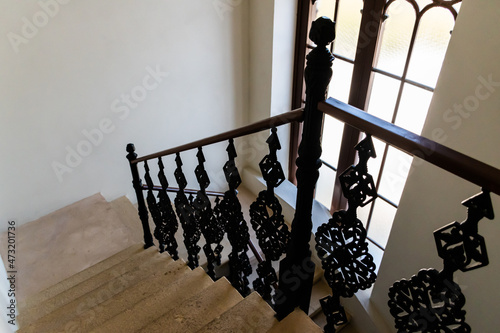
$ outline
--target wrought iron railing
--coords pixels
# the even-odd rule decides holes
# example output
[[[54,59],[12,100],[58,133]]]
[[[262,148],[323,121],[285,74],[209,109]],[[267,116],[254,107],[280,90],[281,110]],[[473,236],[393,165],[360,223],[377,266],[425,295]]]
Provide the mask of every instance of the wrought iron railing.
[[[282,319],[297,307],[308,313],[315,268],[311,255],[310,243],[312,228],[311,216],[314,191],[321,163],[321,134],[323,114],[328,114],[366,133],[366,138],[357,145],[359,164],[348,168],[339,177],[349,208],[334,213],[331,219],[319,228],[316,234],[316,248],[325,272],[325,278],[332,289],[332,294],[322,299],[321,304],[327,317],[325,331],[332,332],[347,320],[339,297],[352,297],[357,290],[369,288],[376,280],[375,265],[367,247],[366,232],[361,221],[356,216],[356,209],[376,199],[377,195],[367,168],[368,159],[375,156],[371,136],[429,162],[482,187],[483,193],[463,203],[470,209],[466,221],[449,225],[435,232],[438,251],[446,266],[441,273],[434,270],[423,271],[409,281],[403,280],[391,287],[389,305],[396,318],[396,327],[403,331],[418,331],[421,327],[415,324],[426,321],[430,328],[444,321],[432,320],[432,313],[411,313],[411,309],[428,306],[434,299],[415,297],[409,301],[399,296],[405,288],[413,288],[422,294],[435,292],[443,296],[444,312],[449,324],[460,325],[467,331],[463,310],[463,296],[452,280],[454,271],[482,267],[488,263],[483,239],[478,233],[477,223],[483,217],[493,218],[489,192],[500,194],[500,170],[487,165],[427,139],[379,119],[349,105],[333,99],[325,101],[326,89],[332,73],[331,67],[333,58],[326,46],[334,39],[335,31],[334,25],[329,19],[319,18],[312,26],[310,36],[317,46],[308,56],[306,71],[306,108],[293,111],[205,139],[138,158],[133,143],[127,146],[134,188],[137,195],[139,216],[143,225],[145,248],[155,245],[148,221],[148,208],[155,225],[154,235],[161,249],[178,258],[175,236],[180,222],[188,255],[187,260],[190,267],[198,266],[199,242],[202,234],[206,242],[203,247],[207,262],[207,272],[212,278],[217,279],[215,268],[221,261],[221,240],[226,235],[231,246],[228,279],[242,295],[247,295],[251,288],[248,278],[252,270],[247,251],[252,250],[259,260],[256,279],[252,285],[276,310],[278,319]],[[259,253],[256,246],[250,242],[248,222],[244,219],[237,193],[241,180],[236,164],[237,153],[233,139],[270,129],[271,133],[268,140],[269,153],[263,157],[259,165],[267,187],[250,206],[250,224],[255,230],[263,257]],[[281,148],[276,132],[276,126],[303,121],[303,134],[297,161],[297,198],[294,217],[290,230],[284,222],[280,204],[273,190],[284,180],[283,170],[277,159],[276,151]],[[207,190],[210,180],[204,167],[205,159],[203,148],[209,145],[227,141],[228,159],[223,168],[228,188],[224,193]],[[198,164],[195,169],[199,190],[188,190],[181,154],[197,148]],[[176,167],[174,177],[177,183],[177,188],[169,186],[162,157],[175,154]],[[157,160],[159,185],[152,183],[150,163]],[[279,274],[273,269],[272,262],[280,259],[283,254],[287,254],[279,264]],[[142,184],[139,168],[140,163],[144,165],[144,177],[146,184]],[[433,286],[430,291],[420,287],[424,282]],[[169,191],[176,193],[173,204],[168,195]],[[213,204],[208,196],[217,196]],[[410,315],[406,317],[400,315],[409,311]],[[143,191],[147,192],[146,201]]]

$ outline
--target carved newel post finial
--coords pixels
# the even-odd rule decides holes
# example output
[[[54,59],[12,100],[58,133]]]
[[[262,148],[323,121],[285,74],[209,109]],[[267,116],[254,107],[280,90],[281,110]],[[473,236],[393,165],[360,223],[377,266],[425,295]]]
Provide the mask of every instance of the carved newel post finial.
[[[318,47],[325,47],[329,44],[335,39],[336,35],[335,26],[335,22],[324,16],[319,18],[312,23],[311,28],[309,35],[310,40],[314,42]]]
[[[315,186],[319,176],[319,168],[321,164],[321,135],[323,114],[318,109],[318,103],[325,100],[327,87],[332,75],[332,66],[334,58],[327,47],[335,38],[335,23],[326,17],[320,17],[312,23],[309,38],[318,46],[307,55],[307,65],[305,71],[306,95],[302,139],[298,152],[296,180],[297,178],[297,197],[295,213],[291,229],[291,235],[286,258],[280,262],[279,291],[276,302],[276,310],[279,319],[283,318],[299,306],[304,312],[308,313],[311,292],[313,281],[315,264],[311,260],[310,240],[312,229],[312,223],[311,216]],[[301,272],[297,272],[297,267],[306,268]],[[300,281],[298,288],[295,282],[290,281]]]

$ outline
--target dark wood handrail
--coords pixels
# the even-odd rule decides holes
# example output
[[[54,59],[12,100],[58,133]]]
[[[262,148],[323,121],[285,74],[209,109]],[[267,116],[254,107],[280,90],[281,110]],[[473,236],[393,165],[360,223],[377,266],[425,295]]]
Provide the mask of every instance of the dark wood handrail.
[[[332,98],[329,99],[318,104],[318,109],[323,112],[339,120],[373,136],[409,154],[420,158],[428,162],[456,175],[500,196],[500,170],[429,139],[406,130],[393,124],[376,117],[352,106]]]
[[[256,133],[260,131],[272,128],[272,127],[284,125],[293,122],[298,122],[303,121],[304,116],[303,111],[303,107],[295,110],[262,120],[246,126],[203,139],[152,154],[141,157],[131,161],[130,164],[136,164],[140,162],[185,151],[196,148],[201,147],[235,138]]]

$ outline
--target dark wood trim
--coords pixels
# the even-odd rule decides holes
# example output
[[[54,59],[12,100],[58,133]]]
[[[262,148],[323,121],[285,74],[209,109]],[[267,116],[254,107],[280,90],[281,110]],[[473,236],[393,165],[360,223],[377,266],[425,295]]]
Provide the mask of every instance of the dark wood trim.
[[[308,33],[311,22],[311,0],[298,0],[295,41],[294,59],[293,80],[291,108],[294,109],[300,108],[304,106],[303,100],[305,95],[304,74],[307,50]],[[296,170],[297,168],[295,162],[298,156],[298,148],[300,143],[300,139],[302,135],[302,127],[300,123],[292,123],[290,127],[290,143],[289,150],[288,177],[291,182],[296,184]]]
[[[329,97],[327,101],[319,103],[318,108],[321,111],[360,130],[380,139],[388,144],[409,154],[424,160],[468,181],[496,194],[500,195],[500,170],[438,143],[404,129],[367,113],[359,109]]]
[[[357,46],[357,51],[355,59],[349,98],[349,104],[363,110],[367,110],[372,83],[372,69],[375,62],[375,57],[382,25],[382,17],[386,0],[374,0],[372,1],[364,1],[363,12]],[[359,142],[359,131],[347,124],[344,129],[337,168],[341,172],[346,169],[355,162],[356,157],[356,153],[353,147]],[[347,201],[343,195],[339,179],[337,173],[335,182],[331,208],[331,212],[346,208]]]
[[[132,164],[136,164],[140,162],[185,151],[196,148],[201,147],[239,137],[251,134],[274,127],[296,122],[303,121],[304,115],[303,108],[284,113],[277,116],[271,117],[237,129],[229,131],[213,136],[159,152],[141,157],[131,161]]]

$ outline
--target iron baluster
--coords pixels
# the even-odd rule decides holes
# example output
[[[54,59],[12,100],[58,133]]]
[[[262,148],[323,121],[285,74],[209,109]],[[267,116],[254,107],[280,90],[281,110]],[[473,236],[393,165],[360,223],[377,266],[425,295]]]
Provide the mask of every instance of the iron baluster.
[[[434,236],[438,254],[443,260],[443,268],[440,272],[435,269],[423,269],[409,280],[403,279],[394,283],[389,292],[389,303],[390,311],[395,319],[395,326],[399,332],[441,332],[445,331],[462,332],[470,332],[471,328],[465,321],[466,312],[463,308],[465,304],[465,298],[459,286],[453,279],[454,273],[458,270],[465,272],[486,266],[489,262],[484,239],[478,232],[478,222],[485,217],[491,220],[495,217],[489,191],[483,189],[482,192],[462,202],[462,205],[468,207],[466,220],[460,223],[454,222],[434,231]]]
[[[187,182],[184,174],[182,170],[182,161],[179,153],[177,153],[175,159],[177,167],[174,173],[179,189],[174,200],[176,211],[182,226],[183,230],[184,243],[188,253],[188,266],[193,269],[199,266],[198,255],[200,248],[197,244],[200,238],[201,234],[200,230],[196,221],[194,210],[192,206],[192,195],[190,195],[190,199],[187,198],[184,192]]]
[[[150,175],[150,169],[146,160],[144,162],[145,175],[144,177],[148,189],[146,199],[148,208],[152,218],[155,225],[155,229],[153,234],[159,243],[159,248],[160,252],[164,252],[165,246],[163,242],[164,237],[163,234],[163,221],[161,212],[157,204],[155,196],[153,191],[154,185]]]
[[[226,179],[229,186],[229,190],[225,192],[223,199],[216,205],[219,218],[226,227],[227,236],[232,248],[229,257],[229,265],[230,271],[228,279],[231,283],[243,296],[247,296],[250,292],[248,277],[252,272],[252,268],[247,253],[250,238],[247,224],[243,216],[241,205],[237,196],[237,189],[241,182],[241,178],[235,162],[237,156],[233,139],[230,139],[227,149],[228,155],[228,159],[223,168]]]
[[[220,265],[221,261],[221,254],[223,247],[220,243],[224,236],[224,226],[216,217],[211,207],[211,203],[207,195],[205,189],[209,186],[210,182],[208,175],[204,167],[205,158],[203,152],[202,147],[199,147],[197,155],[198,161],[198,165],[195,170],[196,177],[199,183],[200,189],[197,193],[196,198],[191,202],[194,209],[194,215],[198,225],[207,243],[203,247],[203,249],[207,259],[207,272],[212,279],[216,279],[215,269],[216,265]],[[212,244],[214,244],[215,248],[212,248]]]
[[[264,179],[267,185],[267,189],[259,193],[257,200],[250,205],[251,224],[256,233],[261,248],[265,256],[265,260],[259,264],[257,269],[258,277],[253,283],[254,289],[260,293],[262,297],[271,304],[274,304],[271,285],[277,282],[277,275],[272,265],[272,261],[278,260],[287,248],[290,234],[287,226],[284,221],[281,204],[274,194],[274,188],[280,185],[285,179],[281,165],[277,158],[277,152],[281,147],[277,134],[276,128],[272,128],[271,133],[267,141],[269,148],[269,154],[265,156],[259,164]]]
[[[142,224],[144,241],[145,245],[144,246],[145,249],[154,246],[153,237],[150,230],[148,218],[148,213],[144,198],[142,187],[142,182],[140,178],[137,163],[132,163],[137,157],[134,144],[130,143],[126,146],[126,150],[128,153],[127,158],[129,162],[132,175],[132,181],[133,185],[136,195],[138,206],[138,214]]]
[[[366,239],[367,233],[362,223],[357,217],[356,212],[358,208],[365,206],[377,198],[377,194],[372,176],[368,174],[367,165],[368,159],[376,156],[371,136],[367,135],[355,148],[358,152],[359,162],[356,166],[352,166],[343,172],[339,177],[343,192],[348,201],[348,210],[342,210],[335,212],[330,220],[318,228],[316,235],[316,249],[322,262],[322,266],[325,271],[325,278],[332,290],[332,296],[325,297],[321,304],[327,319],[327,324],[324,332],[335,332],[335,327],[347,324],[347,317],[340,301],[340,297],[352,297],[358,290],[370,288],[376,279],[374,259],[368,252],[368,243]]]
[[[161,212],[162,220],[162,229],[161,233],[162,239],[162,243],[165,244],[167,252],[171,255],[174,260],[178,260],[177,243],[175,235],[178,229],[178,222],[169,197],[167,191],[169,185],[164,172],[164,165],[160,156],[158,160],[159,171],[158,176],[161,186],[161,190],[159,190],[158,196],[159,200],[158,204]]]

